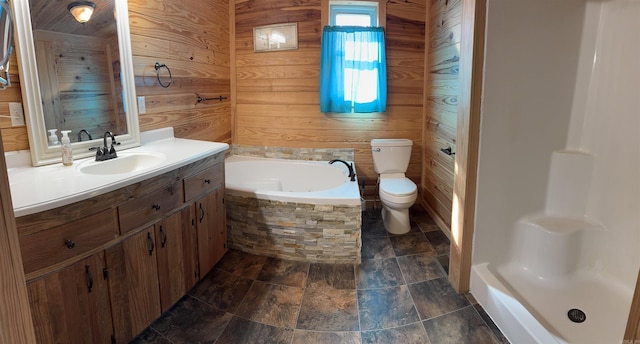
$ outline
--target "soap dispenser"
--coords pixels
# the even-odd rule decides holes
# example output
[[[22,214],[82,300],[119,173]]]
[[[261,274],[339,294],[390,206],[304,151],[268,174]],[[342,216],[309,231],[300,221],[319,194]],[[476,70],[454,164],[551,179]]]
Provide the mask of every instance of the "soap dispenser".
[[[58,140],[58,137],[56,133],[57,129],[51,129],[47,131],[49,131],[48,144],[50,146],[56,146],[60,144]]]
[[[61,141],[62,145],[61,147],[62,155],[62,162],[64,166],[71,166],[73,163],[73,157],[71,144],[68,135],[71,131],[72,130],[63,130],[61,131],[62,135]]]

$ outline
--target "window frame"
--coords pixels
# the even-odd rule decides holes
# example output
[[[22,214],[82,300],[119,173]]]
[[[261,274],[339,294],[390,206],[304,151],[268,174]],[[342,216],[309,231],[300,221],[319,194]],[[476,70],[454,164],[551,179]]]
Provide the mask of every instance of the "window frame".
[[[326,25],[330,25],[331,19],[330,3],[340,5],[365,5],[365,3],[377,3],[377,7],[378,25],[386,29],[386,8],[387,0],[351,0],[347,1],[341,0],[322,0],[321,3],[322,8],[321,11],[321,18],[322,26]]]

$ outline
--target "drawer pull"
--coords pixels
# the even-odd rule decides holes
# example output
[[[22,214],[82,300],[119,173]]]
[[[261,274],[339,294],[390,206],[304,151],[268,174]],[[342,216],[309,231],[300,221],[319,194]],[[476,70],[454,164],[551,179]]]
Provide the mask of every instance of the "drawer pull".
[[[148,245],[149,255],[152,257],[155,246],[153,240],[153,239],[150,232],[148,232]]]
[[[153,204],[152,207],[152,209],[156,210],[156,211],[160,210],[161,206],[158,204]]]
[[[199,221],[201,224],[203,220],[205,215],[205,212],[203,208],[202,203],[199,203],[200,216]]]
[[[203,181],[207,184],[211,184],[211,179],[206,179]]]
[[[73,249],[75,246],[75,242],[71,240],[67,240],[69,239],[65,240],[65,244],[68,249]]]
[[[90,268],[90,265],[86,265],[85,267],[86,271],[88,293],[91,293],[92,291],[93,283],[93,279]]]
[[[164,226],[160,225],[161,243],[161,247],[164,248],[166,243],[167,239],[166,233],[164,229]]]

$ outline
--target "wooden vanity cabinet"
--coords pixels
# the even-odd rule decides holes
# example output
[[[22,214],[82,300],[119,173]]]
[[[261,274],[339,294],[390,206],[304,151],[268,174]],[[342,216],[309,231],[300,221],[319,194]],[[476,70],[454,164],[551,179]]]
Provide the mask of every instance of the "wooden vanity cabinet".
[[[184,179],[185,202],[193,201],[195,208],[195,217],[196,223],[199,269],[200,279],[213,268],[213,267],[222,257],[226,251],[226,216],[224,206],[224,166],[223,161],[219,161],[213,165]]]
[[[108,279],[114,323],[115,338],[117,343],[126,343],[147,327],[153,320],[159,317],[161,313],[158,280],[157,252],[154,226],[150,226],[125,239],[113,246],[106,249],[106,263],[108,267]]]
[[[226,233],[224,204],[224,154],[221,153],[153,178],[61,208],[17,218],[18,229],[27,280],[27,286],[38,343],[127,343],[143,330],[187,293],[222,257],[226,250]]]
[[[196,223],[198,239],[198,251],[200,266],[200,274],[203,278],[213,267],[224,255],[226,251],[226,229],[225,212],[223,203],[224,189],[220,187],[196,201]]]
[[[161,309],[162,313],[167,310],[190,290],[198,280],[197,233],[195,227],[193,206],[189,206],[155,224],[155,231],[157,247],[157,258]]]
[[[34,324],[37,342],[42,343],[111,343],[112,331],[112,316],[107,282],[104,277],[105,264],[104,253],[100,252],[75,263],[54,273],[28,282],[27,287],[32,317]]]

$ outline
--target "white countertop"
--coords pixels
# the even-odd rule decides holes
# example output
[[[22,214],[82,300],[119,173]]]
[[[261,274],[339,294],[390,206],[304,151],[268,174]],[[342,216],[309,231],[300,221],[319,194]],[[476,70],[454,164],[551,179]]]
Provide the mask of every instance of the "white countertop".
[[[18,217],[48,210],[100,195],[170,171],[201,159],[227,150],[230,145],[223,143],[174,138],[172,128],[167,128],[142,133],[142,146],[121,151],[123,155],[139,152],[161,153],[166,157],[161,163],[145,170],[129,173],[94,175],[82,173],[78,168],[84,161],[96,159],[92,157],[76,160],[72,166],[64,166],[60,163],[40,167],[24,166],[17,166],[13,163],[8,162],[8,174],[15,217]]]

